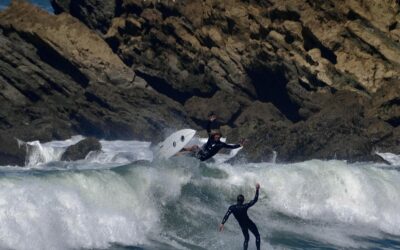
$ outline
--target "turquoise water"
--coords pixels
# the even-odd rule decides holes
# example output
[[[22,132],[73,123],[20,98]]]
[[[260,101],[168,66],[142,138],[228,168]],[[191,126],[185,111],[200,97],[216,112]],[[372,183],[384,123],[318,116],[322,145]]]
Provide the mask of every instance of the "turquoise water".
[[[28,0],[28,2],[31,2],[36,5],[50,12],[53,12],[53,10],[52,8],[49,0]],[[0,10],[3,9],[10,4],[11,0],[0,0]]]
[[[243,193],[247,201],[253,198],[255,182],[261,184],[259,201],[249,210],[249,215],[258,226],[262,241],[262,249],[400,249],[400,166],[366,163],[349,164],[344,161],[325,161],[315,160],[290,164],[278,164],[267,162],[254,164],[250,163],[237,165],[208,163],[200,163],[196,159],[180,157],[169,160],[157,160],[151,163],[141,162],[133,163],[137,160],[153,160],[150,143],[134,141],[102,141],[103,152],[89,155],[85,160],[74,162],[60,162],[60,157],[66,146],[74,143],[81,138],[76,137],[68,141],[43,144],[36,142],[31,143],[32,151],[26,168],[7,166],[0,167],[0,249],[210,249],[241,249],[243,238],[238,225],[233,216],[227,222],[223,234],[216,230],[229,205],[233,203],[237,194]],[[249,249],[255,249],[254,240],[252,235]]]

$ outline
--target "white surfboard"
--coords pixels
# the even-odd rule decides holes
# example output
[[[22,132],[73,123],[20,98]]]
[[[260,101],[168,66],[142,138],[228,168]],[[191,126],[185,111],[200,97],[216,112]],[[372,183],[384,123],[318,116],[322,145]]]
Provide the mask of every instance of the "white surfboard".
[[[155,150],[156,152],[156,157],[159,158],[167,159],[171,157],[177,153],[184,147],[186,146],[196,133],[196,130],[190,129],[184,129],[176,132],[172,134],[162,142],[158,144]]]
[[[217,164],[221,164],[227,161],[237,155],[237,153],[244,147],[238,147],[240,148],[233,149],[228,153],[230,154],[216,154],[214,157],[215,163]]]

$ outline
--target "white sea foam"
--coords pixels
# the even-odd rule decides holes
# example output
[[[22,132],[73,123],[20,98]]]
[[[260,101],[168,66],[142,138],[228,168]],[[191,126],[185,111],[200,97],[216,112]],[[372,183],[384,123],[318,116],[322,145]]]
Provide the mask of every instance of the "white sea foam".
[[[384,153],[376,152],[377,156],[378,155],[388,162],[392,165],[396,166],[400,166],[400,155],[398,155],[391,153]]]
[[[159,232],[158,224],[160,219],[160,212],[159,205],[179,197],[182,185],[189,180],[190,176],[182,174],[182,170],[171,171],[151,169],[144,167],[139,167],[125,171],[124,175],[109,170],[76,172],[48,173],[44,175],[0,178],[0,249],[66,249],[89,248],[103,248],[108,246],[111,241],[129,245],[140,245],[146,243],[149,232]]]
[[[60,160],[62,155],[65,151],[67,147],[72,145],[78,142],[85,137],[79,136],[73,136],[72,138],[64,141],[54,141],[43,144],[38,141],[27,142],[28,147],[27,148],[27,153],[26,166],[35,166],[46,163]],[[19,142],[20,144],[25,142]]]
[[[66,148],[84,137],[75,137],[67,141],[58,141],[42,144],[30,143],[37,147],[42,159],[41,168],[21,168],[1,167],[0,173],[0,249],[52,249],[107,248],[112,241],[125,245],[139,246],[143,244],[151,247],[155,241],[174,249],[190,249],[195,246],[210,249],[240,249],[242,242],[241,231],[232,217],[228,223],[224,234],[216,234],[215,230],[227,208],[239,193],[243,193],[248,201],[254,194],[254,184],[259,181],[262,187],[259,202],[248,212],[260,229],[264,249],[270,246],[269,239],[277,234],[293,239],[314,241],[335,248],[381,248],[370,241],[356,238],[382,238],[382,232],[400,238],[400,173],[396,167],[387,168],[383,165],[367,163],[350,164],[343,161],[322,161],[318,160],[289,164],[262,163],[234,165],[211,163],[205,170],[196,159],[182,158],[154,162],[148,166],[134,164],[110,169],[115,166],[138,160],[151,160],[153,156],[148,142],[128,141],[101,141],[103,153],[90,155],[84,160],[68,163],[58,162],[59,156],[53,151],[57,148]],[[201,168],[206,171],[222,171],[223,175],[201,174]]]
[[[126,141],[118,140],[114,141],[100,140],[102,148],[100,152],[91,152],[87,155],[85,160],[79,163],[99,164],[101,169],[101,164],[105,164],[106,167],[115,166],[141,160],[152,161],[154,157],[150,142],[136,141]],[[64,141],[54,141],[45,143],[41,143],[38,141],[26,142],[29,146],[27,155],[26,166],[31,167],[38,166],[42,166],[51,162],[60,161],[62,155],[68,147],[84,139],[84,136],[73,136],[72,138]],[[234,156],[239,149],[236,149],[227,154],[219,154],[215,157],[217,163],[221,163]],[[199,140],[206,141],[206,138],[197,138],[192,142],[192,144],[200,141]],[[82,167],[87,168],[87,164]]]
[[[351,238],[351,233],[355,235],[361,234],[372,235],[381,232],[400,236],[400,216],[398,212],[400,208],[400,172],[363,164],[351,165],[343,161],[324,161],[315,160],[300,163],[279,165],[273,164],[251,164],[241,167],[226,165],[220,166],[230,174],[225,183],[216,182],[217,185],[224,185],[226,192],[234,194],[244,189],[248,198],[252,197],[250,186],[259,181],[262,187],[261,201],[263,207],[254,208],[260,212],[259,219],[269,225],[271,218],[265,215],[278,212],[292,218],[297,218],[306,222],[301,228],[292,228],[293,231],[299,231],[319,237],[321,241],[333,243],[342,242],[338,245],[351,247],[355,244]],[[282,223],[277,223],[287,229]]]
[[[88,154],[84,162],[85,163],[91,163],[108,164],[107,167],[112,166],[130,163],[139,160],[153,160],[153,154],[150,148],[151,142],[131,141],[111,141],[101,140],[102,150],[99,152],[92,152]],[[72,138],[64,141],[54,141],[45,143],[41,143],[38,141],[27,142],[28,146],[29,144],[26,164],[28,167],[37,166],[42,166],[43,164],[47,164],[51,162],[60,161],[62,155],[68,147],[84,139],[84,136],[73,136]]]

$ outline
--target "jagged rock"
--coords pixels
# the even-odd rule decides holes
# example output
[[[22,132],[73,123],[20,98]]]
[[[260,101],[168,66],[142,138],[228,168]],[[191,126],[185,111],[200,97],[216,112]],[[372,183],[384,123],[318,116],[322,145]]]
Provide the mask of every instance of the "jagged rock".
[[[367,113],[371,116],[374,116],[379,118],[388,123],[394,127],[400,126],[400,80],[394,81],[389,85],[382,88],[374,95],[373,102],[373,108]]]
[[[62,161],[74,161],[82,159],[86,159],[85,158],[89,152],[93,151],[97,151],[101,150],[101,145],[99,141],[97,139],[93,138],[86,138],[71,146],[69,146],[63,154],[61,158]]]
[[[397,150],[398,106],[397,89],[400,70],[398,66],[400,29],[398,17],[399,6],[396,0],[374,1],[321,1],[291,0],[249,1],[231,0],[228,5],[223,1],[147,1],[135,0],[109,1],[96,5],[94,0],[52,0],[57,12],[68,12],[87,25],[82,25],[66,13],[53,17],[15,0],[13,6],[0,14],[1,41],[5,46],[0,47],[0,88],[4,93],[0,99],[7,111],[0,112],[0,125],[2,129],[14,129],[35,124],[61,123],[65,131],[82,133],[101,137],[154,139],[163,127],[179,128],[183,124],[200,124],[210,109],[219,112],[223,122],[228,123],[230,138],[248,137],[254,142],[242,152],[252,160],[263,160],[274,149],[278,154],[278,159],[290,161],[318,158],[329,159],[369,160],[371,151],[377,146]],[[254,110],[268,109],[253,116]],[[97,33],[89,31],[87,27],[94,29]],[[8,116],[12,112],[19,115]]]
[[[113,17],[116,5],[115,1],[100,1],[96,0],[86,1],[62,0],[55,0],[51,2],[56,14],[64,12],[70,12],[75,16],[86,21],[83,22],[88,25],[89,28],[98,30],[101,32],[105,33],[108,29],[110,25],[112,17]]]
[[[13,166],[25,166],[26,151],[26,147],[24,144],[20,144],[17,139],[10,136],[5,133],[1,132],[0,135],[0,166],[10,165]]]
[[[379,152],[390,152],[395,154],[400,155],[400,126],[389,132],[391,136],[387,136],[383,138],[377,143],[375,145],[374,149]]]
[[[215,112],[218,116],[219,121],[224,124],[231,124],[236,118],[240,111],[242,105],[249,102],[245,99],[222,91],[218,91],[217,93],[210,98],[193,97],[186,102],[184,107],[189,116],[194,120],[200,123],[204,123],[207,119],[207,117],[210,111]]]
[[[350,16],[354,16],[358,15],[368,21],[373,25],[378,28],[382,31],[388,31],[393,28],[393,23],[396,22],[396,16],[398,16],[399,2],[395,0],[385,0],[378,2],[371,0],[355,1],[357,0],[351,0],[349,1],[342,1],[344,4],[352,13],[349,13]]]
[[[319,1],[291,0],[286,2],[275,0],[268,3],[249,3],[241,1],[233,1],[228,5],[208,2],[168,3],[148,1],[121,1],[115,9],[128,15],[130,20],[136,19],[142,29],[141,45],[135,44],[136,49],[158,52],[155,46],[165,45],[175,57],[189,63],[184,66],[192,79],[199,78],[198,63],[188,60],[195,52],[204,62],[216,58],[224,72],[230,67],[228,62],[232,60],[235,72],[242,73],[245,59],[266,36],[273,44],[275,52],[282,61],[290,62],[294,60],[295,64],[302,65],[322,82],[337,88],[356,88],[362,86],[369,92],[373,92],[389,80],[399,76],[399,72],[378,56],[373,56],[379,53],[386,56],[389,60],[396,61],[398,50],[391,40],[394,36],[384,37],[383,31],[394,31],[398,29],[396,25],[396,15],[399,5],[395,0],[387,0],[378,5],[373,1],[366,1],[362,4],[356,1],[324,2]],[[173,89],[179,89],[186,79],[178,79],[171,74],[170,66],[166,65],[160,68],[160,62],[145,66],[147,73],[157,71]],[[231,51],[225,59],[211,52],[217,46],[221,47],[223,39],[225,46],[224,51],[229,51],[230,44],[237,43],[238,39],[251,46],[241,51]],[[124,58],[143,68],[140,57],[129,53],[124,42],[127,36],[122,32],[117,38]],[[230,75],[218,74],[217,80],[225,82],[224,87],[250,87],[244,76],[240,82],[231,81]],[[158,37],[168,37],[172,31],[175,48],[171,48],[166,38],[154,43],[146,33],[148,26],[152,27],[152,31],[159,30]],[[336,81],[336,74],[347,75],[351,73],[359,85],[352,86]],[[318,48],[322,55],[311,64],[306,52]],[[353,39],[360,39],[370,45],[366,46],[363,42],[355,43]],[[203,72],[211,77],[215,71]],[[79,1],[82,6],[91,1]],[[114,18],[121,18],[120,13],[115,13]],[[314,64],[322,64],[317,71]],[[80,18],[83,22],[88,23],[86,19]],[[72,10],[71,13],[79,18]],[[175,16],[185,17],[179,19]],[[365,63],[371,66],[365,67]],[[379,73],[375,74],[377,68]]]
[[[10,7],[0,13],[0,82],[1,95],[0,128],[25,141],[36,140],[46,141],[54,139],[65,139],[74,134],[82,134],[106,138],[158,140],[163,134],[162,129],[186,127],[189,122],[185,119],[183,108],[177,103],[151,90],[143,79],[136,76],[133,70],[126,66],[101,37],[78,20],[66,13],[55,16],[23,1],[14,0]]]
[[[5,32],[16,30],[21,36],[26,36],[33,45],[45,51],[43,57],[50,57],[52,52],[54,59],[60,60],[58,67],[66,67],[63,71],[74,70],[73,74],[81,77],[79,84],[85,87],[92,81],[109,81],[115,84],[122,82],[125,84],[133,83],[134,79],[134,72],[125,65],[112,51],[106,43],[94,32],[88,29],[80,22],[76,19],[65,13],[53,17],[44,11],[24,2],[18,1],[13,1],[11,5],[4,13],[0,14],[0,25]],[[48,26],[48,30],[42,28]]]
[[[235,142],[242,138],[246,139],[246,143],[244,147],[232,161],[237,162],[247,161],[254,162],[269,162],[274,155],[274,151],[278,151],[278,160],[283,161],[287,161],[289,160],[284,152],[281,156],[281,150],[288,139],[288,133],[289,129],[288,124],[284,122],[270,123],[266,123],[258,119],[256,120],[250,120],[239,127],[232,130],[227,136],[231,141]]]
[[[235,121],[235,125],[238,126],[244,125],[246,122],[256,120],[265,123],[285,122],[289,124],[291,123],[275,106],[270,103],[263,103],[258,101],[254,101],[250,106],[245,109]]]
[[[263,121],[242,123],[242,126],[232,132],[228,137],[238,138],[243,137],[248,138],[250,144],[242,151],[252,161],[266,160],[271,157],[272,151],[276,151],[278,155],[277,161],[301,161],[314,158],[319,159],[344,159],[352,161],[371,160],[377,159],[373,154],[373,142],[381,140],[387,137],[388,133],[383,133],[382,128],[373,129],[373,121],[363,118],[365,111],[364,107],[368,105],[369,99],[352,92],[344,91],[337,93],[325,102],[321,111],[310,117],[307,121],[303,121],[292,125],[282,121],[273,123],[266,123]],[[331,102],[336,99],[339,102]]]

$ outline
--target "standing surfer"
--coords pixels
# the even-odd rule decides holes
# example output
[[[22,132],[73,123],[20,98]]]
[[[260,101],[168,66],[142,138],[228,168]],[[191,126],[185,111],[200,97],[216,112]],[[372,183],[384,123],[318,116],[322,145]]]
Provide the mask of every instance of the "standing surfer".
[[[219,130],[220,128],[220,124],[217,120],[217,116],[215,112],[214,111],[210,111],[208,115],[208,121],[206,127],[206,129],[207,131],[209,137],[211,132],[213,130]]]
[[[260,186],[257,182],[256,187],[256,191],[254,199],[248,203],[244,203],[244,196],[241,194],[237,196],[237,204],[230,206],[221,223],[219,229],[221,233],[224,229],[224,224],[228,219],[231,213],[233,213],[241,228],[245,239],[243,245],[243,249],[246,250],[248,249],[249,234],[248,229],[255,235],[256,241],[257,250],[260,250],[260,235],[258,231],[257,227],[253,221],[248,217],[247,210],[257,202],[259,193]]]

